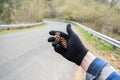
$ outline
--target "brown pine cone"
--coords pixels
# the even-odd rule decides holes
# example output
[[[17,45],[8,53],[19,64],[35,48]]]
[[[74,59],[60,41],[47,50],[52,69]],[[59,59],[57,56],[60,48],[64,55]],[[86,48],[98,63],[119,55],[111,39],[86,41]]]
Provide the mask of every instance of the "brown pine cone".
[[[64,37],[61,37],[59,32],[56,32],[55,35],[55,40],[56,42],[61,44],[64,49],[67,49],[67,42]]]

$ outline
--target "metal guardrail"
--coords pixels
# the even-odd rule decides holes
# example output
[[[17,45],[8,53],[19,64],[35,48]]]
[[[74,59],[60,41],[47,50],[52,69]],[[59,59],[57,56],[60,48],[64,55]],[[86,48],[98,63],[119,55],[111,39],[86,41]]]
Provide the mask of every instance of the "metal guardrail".
[[[81,27],[82,28],[87,31],[91,34],[109,43],[110,44],[111,44],[119,48],[120,48],[120,41],[119,41],[107,36],[95,31],[81,24],[74,22],[72,23],[74,23]]]
[[[65,20],[56,20],[54,21],[59,21],[72,23],[77,25],[87,31],[91,34],[105,41],[110,44],[111,44],[116,47],[119,48],[120,48],[120,41],[114,39],[105,35],[95,31],[96,30],[93,30],[77,22]]]
[[[36,26],[42,24],[44,22],[38,22],[40,23],[36,23],[24,24],[16,24],[4,25],[0,25],[0,31],[2,29],[6,29],[19,28],[31,27]]]

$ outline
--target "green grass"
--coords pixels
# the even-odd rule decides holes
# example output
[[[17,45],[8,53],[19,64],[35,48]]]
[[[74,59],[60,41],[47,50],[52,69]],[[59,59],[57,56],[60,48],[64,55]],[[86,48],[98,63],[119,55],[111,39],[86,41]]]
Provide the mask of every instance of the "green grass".
[[[0,34],[5,34],[17,32],[28,30],[36,29],[39,28],[43,27],[48,24],[45,23],[40,24],[39,26],[35,26],[27,28],[22,28],[18,29],[17,27],[17,29],[13,29],[7,30],[8,29],[2,30],[0,32]]]
[[[82,37],[86,39],[84,40],[90,41],[88,42],[92,42],[90,43],[93,47],[94,48],[97,50],[106,51],[111,54],[115,54],[113,55],[117,58],[120,58],[120,50],[116,50],[113,46],[102,40],[92,35],[83,29],[78,26],[74,24],[72,25],[75,26],[76,29],[80,32]],[[94,44],[92,44],[93,41]]]

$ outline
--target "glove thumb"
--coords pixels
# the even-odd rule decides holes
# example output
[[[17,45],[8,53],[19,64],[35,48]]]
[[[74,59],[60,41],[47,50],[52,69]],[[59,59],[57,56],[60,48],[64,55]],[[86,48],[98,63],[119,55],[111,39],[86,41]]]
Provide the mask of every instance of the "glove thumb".
[[[70,24],[68,24],[67,27],[67,31],[70,36],[74,33],[72,29]]]

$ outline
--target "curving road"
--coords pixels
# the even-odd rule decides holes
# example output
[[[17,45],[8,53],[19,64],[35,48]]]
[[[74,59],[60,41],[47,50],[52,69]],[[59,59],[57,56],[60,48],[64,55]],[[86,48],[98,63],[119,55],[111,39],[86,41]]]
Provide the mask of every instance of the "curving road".
[[[0,80],[73,80],[75,71],[76,69],[76,65],[70,62],[65,59],[60,55],[54,52],[53,48],[51,46],[47,41],[48,36],[49,38],[48,32],[53,29],[65,31],[67,23],[48,21],[47,22],[48,25],[42,28],[25,31],[13,33],[2,35],[0,35]]]

